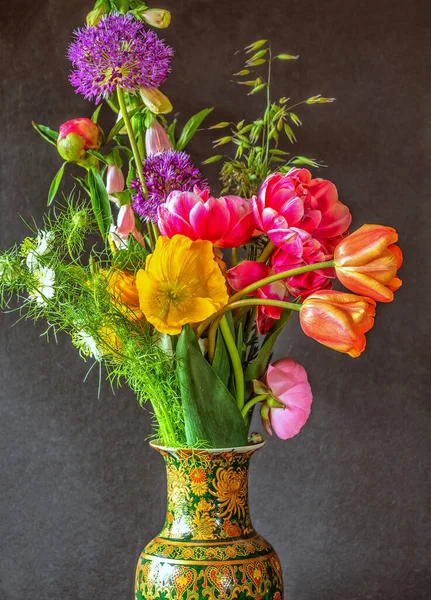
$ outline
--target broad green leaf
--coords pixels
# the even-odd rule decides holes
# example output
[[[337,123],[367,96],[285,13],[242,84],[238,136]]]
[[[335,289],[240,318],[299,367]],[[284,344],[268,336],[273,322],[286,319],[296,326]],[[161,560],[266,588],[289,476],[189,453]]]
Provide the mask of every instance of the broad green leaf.
[[[257,50],[263,46],[269,40],[263,39],[261,39],[245,47],[246,52],[249,53],[253,52],[253,51]]]
[[[99,116],[101,108],[102,108],[103,104],[100,104],[93,113],[92,118],[91,116],[91,121],[93,121],[95,123],[99,122],[98,121]]]
[[[91,167],[88,172],[87,181],[90,191],[90,195],[93,209],[103,240],[107,238],[112,220],[111,206],[104,182],[101,176],[95,168]]]
[[[273,57],[277,59],[286,61],[287,60],[295,60],[299,58],[299,55],[281,54],[280,54]]]
[[[231,364],[228,352],[222,335],[220,330],[217,331],[215,351],[212,366],[213,369],[222,381],[226,387],[228,387],[231,374]]]
[[[177,375],[180,387],[185,421],[186,436],[188,445],[195,446],[205,444],[212,448],[232,448],[247,445],[247,431],[245,423],[240,411],[234,399],[216,372],[202,355],[195,334],[189,325],[184,325],[176,347],[177,367]]]
[[[181,151],[185,148],[192,138],[203,121],[215,108],[208,108],[204,109],[195,115],[191,117],[185,125],[183,129],[179,139],[176,144],[176,149]]]
[[[109,165],[109,161],[99,152],[94,150],[88,150],[87,153],[93,156],[102,162],[107,165]]]
[[[38,124],[34,121],[32,121],[32,125],[35,130],[41,135],[41,137],[50,143],[56,146],[58,137],[58,132],[56,132],[45,126],[40,124]]]
[[[68,162],[64,162],[55,176],[50,186],[48,194],[48,201],[47,203],[49,207],[54,200],[57,193],[62,180],[64,174],[64,170],[67,163]]]
[[[215,155],[203,161],[202,160],[202,164],[211,164],[220,161],[222,158],[223,160],[223,155]]]
[[[256,358],[250,363],[245,372],[245,379],[247,382],[251,382],[256,379],[260,379],[264,375],[271,357],[272,351],[275,343],[279,335],[292,314],[292,310],[287,310],[282,313],[281,318],[276,322],[266,337],[262,346]]]

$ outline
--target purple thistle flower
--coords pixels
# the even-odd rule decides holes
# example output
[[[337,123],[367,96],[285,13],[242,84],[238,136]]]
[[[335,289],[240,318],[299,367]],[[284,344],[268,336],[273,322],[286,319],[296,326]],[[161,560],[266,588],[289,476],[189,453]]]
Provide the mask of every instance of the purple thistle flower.
[[[207,189],[207,184],[200,172],[193,164],[190,157],[186,152],[169,150],[157,154],[151,155],[146,159],[143,168],[148,193],[144,198],[140,181],[138,179],[131,182],[130,186],[135,192],[133,196],[133,209],[138,216],[147,221],[152,220],[157,223],[157,208],[165,202],[171,191],[192,191],[195,186],[201,189]]]
[[[95,27],[86,27],[76,30],[68,51],[68,57],[74,67],[69,78],[77,93],[81,93],[87,99],[96,99],[96,103],[112,94],[119,87],[127,91],[133,92],[140,88],[156,88],[165,81],[170,71],[170,65],[174,51],[168,46],[152,31],[147,31],[142,22],[135,20],[131,14],[113,14],[103,18]]]

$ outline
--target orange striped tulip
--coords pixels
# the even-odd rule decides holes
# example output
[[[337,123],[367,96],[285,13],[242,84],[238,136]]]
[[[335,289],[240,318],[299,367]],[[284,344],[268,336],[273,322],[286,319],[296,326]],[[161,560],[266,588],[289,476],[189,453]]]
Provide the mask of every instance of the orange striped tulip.
[[[393,292],[401,286],[402,282],[396,275],[397,271],[400,267],[403,259],[401,249],[394,244],[398,239],[398,235],[394,228],[371,224],[365,224],[352,234],[341,241],[337,246],[334,253],[334,258],[336,274],[340,282],[351,291],[361,295],[365,295],[381,302],[389,302],[393,300]]]
[[[324,290],[310,295],[303,303],[300,312],[300,322],[304,333],[322,344],[340,352],[346,353],[355,358],[363,352],[366,344],[365,333],[371,329],[374,323],[375,307],[376,303],[373,299],[348,293],[328,290]]]

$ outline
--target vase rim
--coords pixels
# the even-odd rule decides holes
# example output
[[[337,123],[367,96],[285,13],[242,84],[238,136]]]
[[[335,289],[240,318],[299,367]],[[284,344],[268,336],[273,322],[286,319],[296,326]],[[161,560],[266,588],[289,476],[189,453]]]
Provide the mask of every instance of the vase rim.
[[[265,445],[265,440],[260,442],[252,442],[246,446],[218,448],[198,448],[176,447],[163,446],[155,442],[150,442],[150,446],[159,451],[163,451],[171,453],[175,453],[179,452],[184,453],[199,453],[220,454],[230,452],[242,453],[253,452],[259,449]]]

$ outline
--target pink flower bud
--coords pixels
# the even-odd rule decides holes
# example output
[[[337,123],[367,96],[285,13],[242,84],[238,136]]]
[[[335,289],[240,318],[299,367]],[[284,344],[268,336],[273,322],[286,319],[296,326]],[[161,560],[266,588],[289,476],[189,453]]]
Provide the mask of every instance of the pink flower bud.
[[[168,10],[155,8],[144,10],[144,12],[141,15],[142,17],[150,26],[163,29],[168,27],[171,21],[171,14]]]
[[[77,118],[66,122],[60,126],[57,144],[57,149],[61,157],[70,162],[77,162],[83,159],[87,151],[91,149],[98,151],[102,145],[103,137],[103,133],[100,127],[87,118]]]
[[[121,169],[114,164],[109,166],[107,170],[106,183],[106,187],[108,194],[117,193],[124,191],[125,181],[123,173]]]
[[[172,149],[167,133],[163,126],[155,118],[148,129],[147,129],[145,137],[146,152],[148,156]]]

